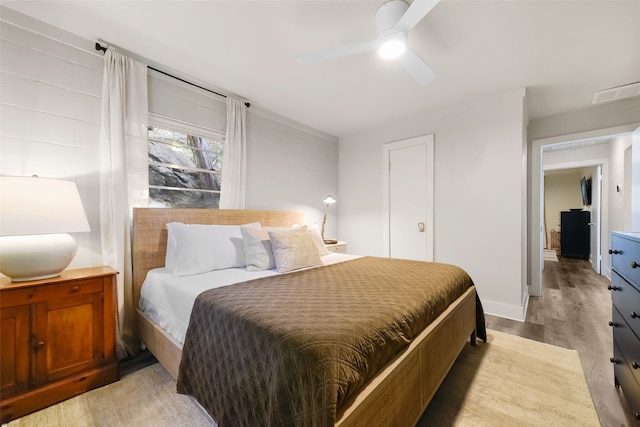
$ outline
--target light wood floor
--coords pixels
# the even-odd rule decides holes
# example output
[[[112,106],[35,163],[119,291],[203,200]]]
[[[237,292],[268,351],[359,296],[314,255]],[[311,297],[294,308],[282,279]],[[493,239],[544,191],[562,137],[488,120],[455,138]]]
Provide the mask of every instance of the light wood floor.
[[[560,258],[559,262],[545,261],[543,275],[543,297],[530,297],[526,319],[524,323],[487,315],[486,319],[488,328],[578,351],[585,374],[602,426],[633,426],[640,425],[633,417],[620,390],[614,387],[613,368],[609,359],[612,355],[612,331],[608,323],[611,318],[611,304],[610,291],[606,289],[610,283],[607,278],[596,274],[588,261]]]

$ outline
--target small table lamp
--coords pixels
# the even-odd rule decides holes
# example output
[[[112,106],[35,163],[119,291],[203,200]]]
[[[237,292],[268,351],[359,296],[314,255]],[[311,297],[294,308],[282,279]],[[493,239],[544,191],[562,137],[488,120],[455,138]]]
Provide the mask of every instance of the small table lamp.
[[[333,239],[326,239],[324,238],[325,226],[327,218],[327,211],[330,205],[336,203],[337,200],[331,195],[327,195],[323,201],[326,205],[323,220],[321,234],[324,243],[329,244],[333,244],[337,243],[337,240]]]
[[[88,232],[90,229],[75,182],[35,177],[0,177],[0,272],[8,276],[15,282],[34,280],[56,277],[70,264],[76,253],[77,243],[67,232]]]

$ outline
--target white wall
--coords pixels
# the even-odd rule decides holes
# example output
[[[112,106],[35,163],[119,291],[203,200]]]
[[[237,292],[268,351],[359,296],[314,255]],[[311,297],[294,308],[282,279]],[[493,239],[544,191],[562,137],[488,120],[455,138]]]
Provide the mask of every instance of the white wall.
[[[523,318],[526,301],[526,284],[522,283],[526,273],[523,254],[527,244],[523,240],[526,217],[524,213],[525,199],[523,177],[523,155],[525,120],[524,91],[517,91],[455,111],[440,114],[422,113],[357,134],[341,138],[339,150],[340,200],[340,237],[348,242],[350,253],[380,256],[382,252],[382,147],[384,143],[431,133],[435,134],[435,205],[434,261],[459,265],[469,273],[476,284],[486,312],[519,319]]]
[[[620,231],[624,229],[625,213],[624,209],[625,203],[626,188],[625,183],[625,174],[624,153],[627,147],[630,146],[630,138],[625,136],[616,138],[610,142],[610,156],[609,154],[611,168],[610,179],[610,185],[611,187],[609,203],[610,215],[610,227],[612,231]]]
[[[98,147],[100,122],[103,56],[93,49],[94,41],[86,40],[62,30],[0,6],[0,78],[1,82],[0,175],[32,175],[73,180],[77,183],[92,231],[76,235],[80,248],[70,268],[102,264],[99,218],[99,182]],[[328,192],[339,198],[337,168],[338,145],[336,138],[271,114],[253,106],[247,116],[248,209],[295,209],[304,211],[308,222],[321,222],[324,207],[322,200]],[[150,101],[151,110],[201,124],[210,119],[205,111],[210,111],[213,125],[224,130],[225,99],[203,98],[202,94],[158,78],[149,84],[159,92]],[[338,235],[336,216],[328,217],[327,235]],[[190,110],[189,103],[195,100],[200,108]]]
[[[325,237],[339,237],[337,207],[341,202],[338,186],[338,147],[337,138],[294,122],[259,108],[252,107],[248,113],[247,144],[247,208],[252,209],[275,209],[296,210],[304,212],[306,223],[317,223],[321,226],[325,206],[323,202],[326,195],[331,194],[337,199],[337,203],[328,209]]]
[[[631,194],[630,195],[629,206],[627,209],[630,215],[629,221],[629,225],[626,231],[640,231],[640,127],[633,133],[631,146],[628,150],[632,151],[627,155],[631,158],[628,162],[630,166],[631,173],[629,189]]]
[[[0,131],[0,175],[28,176],[35,174],[40,176],[76,181],[92,232],[73,235],[79,242],[78,252],[70,267],[97,265],[102,263],[100,238],[99,209],[98,145],[101,113],[102,58],[78,46],[89,45],[84,40],[16,13],[9,9],[2,8],[0,31],[1,126]],[[20,27],[38,27],[37,33]]]
[[[541,118],[530,122],[528,128],[528,141],[575,134],[627,125],[640,122],[640,96],[624,100],[596,105],[589,105],[585,99],[585,108],[581,110],[558,115]]]
[[[630,173],[630,165],[626,172],[624,162],[625,150],[631,147],[632,137],[628,135],[614,138],[609,144],[609,149],[610,170],[609,179],[609,231],[625,231],[625,217],[630,218],[630,213],[625,212],[625,195],[630,193],[630,189],[625,187],[625,173]]]
[[[546,222],[547,244],[549,248],[550,236],[551,230],[560,231],[560,212],[576,208],[583,208],[580,184],[580,179],[584,176],[581,169],[573,169],[568,173],[559,175],[551,174],[552,175],[545,174],[544,181],[544,193]]]

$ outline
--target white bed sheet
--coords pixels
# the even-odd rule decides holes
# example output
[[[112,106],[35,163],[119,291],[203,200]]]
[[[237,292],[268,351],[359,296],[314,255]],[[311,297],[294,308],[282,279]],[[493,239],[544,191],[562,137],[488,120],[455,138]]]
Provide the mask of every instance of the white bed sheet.
[[[157,323],[182,346],[186,333],[192,308],[196,298],[200,293],[206,290],[255,279],[279,274],[275,269],[262,271],[247,271],[243,268],[234,268],[214,271],[207,273],[189,276],[174,277],[167,268],[157,268],[149,271],[141,289],[139,307],[146,316]],[[321,257],[324,266],[353,259],[359,258],[359,256],[335,253],[331,253]]]

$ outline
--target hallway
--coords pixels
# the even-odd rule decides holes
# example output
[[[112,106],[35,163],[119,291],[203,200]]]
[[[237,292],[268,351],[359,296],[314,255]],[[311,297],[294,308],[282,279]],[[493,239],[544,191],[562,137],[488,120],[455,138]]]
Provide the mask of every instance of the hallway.
[[[509,333],[534,340],[578,351],[583,368],[601,424],[606,427],[613,426],[629,426],[640,425],[633,417],[620,390],[614,387],[613,370],[609,359],[612,355],[612,331],[608,323],[611,318],[611,306],[610,291],[606,289],[610,283],[607,278],[596,274],[587,260],[560,258],[558,262],[545,261],[542,277],[543,297],[530,297],[526,319],[524,323],[487,315],[486,319],[488,328]]]

